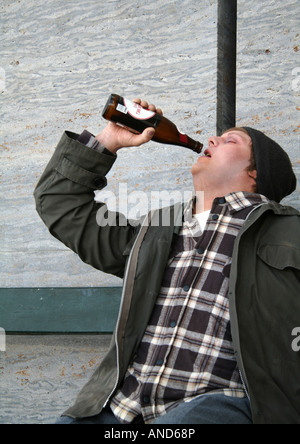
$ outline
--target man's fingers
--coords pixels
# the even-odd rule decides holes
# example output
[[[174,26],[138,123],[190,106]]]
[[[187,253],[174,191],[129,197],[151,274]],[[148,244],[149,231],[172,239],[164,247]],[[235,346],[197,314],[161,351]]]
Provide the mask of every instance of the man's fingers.
[[[156,107],[154,104],[150,104],[150,106],[147,101],[143,100],[139,99],[141,98],[137,98],[132,101],[135,103],[136,103],[146,109],[148,109],[161,115],[163,115],[163,113],[161,109]]]
[[[150,141],[153,137],[155,133],[155,129],[153,128],[147,128],[142,134],[138,135],[132,135],[131,140],[132,146],[140,146]]]
[[[147,101],[143,100],[142,100],[140,104],[144,109],[148,109],[149,105]]]

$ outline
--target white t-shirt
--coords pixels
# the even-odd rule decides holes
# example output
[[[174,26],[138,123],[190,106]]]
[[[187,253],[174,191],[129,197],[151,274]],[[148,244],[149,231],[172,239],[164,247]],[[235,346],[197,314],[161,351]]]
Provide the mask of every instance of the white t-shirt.
[[[197,219],[201,229],[202,233],[204,232],[207,222],[208,218],[210,214],[210,210],[198,214],[194,214],[194,217]]]

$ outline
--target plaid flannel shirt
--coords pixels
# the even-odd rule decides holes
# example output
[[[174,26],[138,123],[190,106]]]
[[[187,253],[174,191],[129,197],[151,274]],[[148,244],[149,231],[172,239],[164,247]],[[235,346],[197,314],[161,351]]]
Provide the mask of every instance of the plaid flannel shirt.
[[[189,401],[200,395],[209,393],[222,393],[229,396],[244,397],[245,393],[234,355],[230,326],[228,293],[230,272],[234,242],[249,213],[256,207],[268,201],[265,197],[257,194],[239,192],[230,194],[214,202],[203,234],[197,220],[192,215],[192,203],[186,207],[185,222],[173,246],[159,295],[148,326],[132,363],[128,369],[121,387],[111,402],[110,406],[116,417],[123,423],[131,423],[139,417],[146,423],[151,423],[157,417],[165,414],[180,403]]]

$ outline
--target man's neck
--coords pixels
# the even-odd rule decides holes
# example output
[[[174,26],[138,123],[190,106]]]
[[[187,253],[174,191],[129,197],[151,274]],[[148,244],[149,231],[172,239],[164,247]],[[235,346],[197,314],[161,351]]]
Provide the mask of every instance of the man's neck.
[[[199,214],[206,211],[210,211],[212,207],[214,201],[216,197],[220,197],[215,194],[216,193],[212,193],[205,191],[199,191],[195,190],[195,194],[197,198],[196,201],[194,208],[194,214]]]
[[[216,198],[220,198],[230,194],[231,193],[244,190],[247,191],[247,188],[243,183],[226,184],[225,186],[220,185],[216,188],[211,188],[207,186],[202,186],[194,183],[195,194],[197,197],[197,214],[206,211],[211,210],[213,203]],[[251,192],[251,188],[248,191]],[[202,189],[203,191],[199,191]]]

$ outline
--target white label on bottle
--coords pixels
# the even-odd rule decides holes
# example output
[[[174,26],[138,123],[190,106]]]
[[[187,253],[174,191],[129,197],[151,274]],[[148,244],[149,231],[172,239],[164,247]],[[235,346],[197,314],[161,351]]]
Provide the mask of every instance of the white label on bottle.
[[[127,110],[126,106],[119,104],[118,103],[116,110],[125,114],[127,114]]]
[[[132,117],[137,118],[135,119],[146,120],[152,118],[155,114],[156,113],[145,109],[141,106],[127,99],[123,99],[128,112]]]

